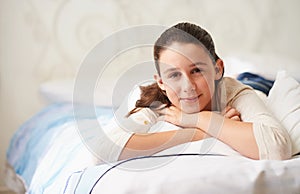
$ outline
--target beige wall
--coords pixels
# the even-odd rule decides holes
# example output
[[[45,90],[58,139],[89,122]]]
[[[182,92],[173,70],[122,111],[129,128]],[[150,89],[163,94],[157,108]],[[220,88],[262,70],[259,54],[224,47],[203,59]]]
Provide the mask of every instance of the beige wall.
[[[0,4],[0,79],[0,146],[0,160],[1,170],[4,163],[6,150],[9,144],[9,141],[16,129],[28,118],[41,108],[42,104],[39,99],[36,89],[38,85],[37,79],[34,75],[34,66],[36,62],[36,53],[40,48],[32,43],[32,33],[30,28],[26,27],[23,21],[24,16],[20,9],[23,5],[17,1],[1,1]],[[2,177],[3,179],[2,173],[0,183],[3,184]]]
[[[21,124],[33,115],[45,105],[38,92],[39,84],[48,80],[74,76],[76,70],[86,53],[100,40],[117,30],[134,25],[149,24],[159,24],[169,26],[179,21],[190,21],[198,23],[210,31],[215,39],[218,51],[221,56],[233,55],[239,52],[269,53],[281,55],[300,60],[300,25],[298,21],[299,15],[300,1],[296,0],[213,0],[165,0],[158,3],[152,3],[155,1],[122,1],[103,0],[99,1],[67,0],[52,1],[26,0],[0,0],[0,139],[1,143],[0,152],[0,164],[2,168],[5,158],[5,153],[13,134]],[[1,178],[0,186],[4,184]]]

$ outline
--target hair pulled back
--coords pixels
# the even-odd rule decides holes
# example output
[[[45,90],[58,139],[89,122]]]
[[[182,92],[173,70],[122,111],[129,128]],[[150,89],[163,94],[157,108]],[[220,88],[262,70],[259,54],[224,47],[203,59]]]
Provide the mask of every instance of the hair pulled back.
[[[161,52],[167,49],[175,42],[180,43],[192,43],[200,46],[205,48],[214,64],[219,58],[215,51],[215,46],[211,36],[208,32],[199,26],[186,22],[182,22],[184,23],[179,23],[169,28],[165,31],[160,36],[155,43],[154,48],[154,57],[155,65],[157,72],[159,76],[161,75],[160,71],[159,62]],[[146,108],[146,107],[154,109],[164,103],[165,107],[171,106],[171,103],[166,95],[165,91],[160,89],[157,83],[152,84],[147,86],[140,86],[141,92],[141,98],[135,103],[135,108],[128,113],[128,116],[136,112],[141,108]]]

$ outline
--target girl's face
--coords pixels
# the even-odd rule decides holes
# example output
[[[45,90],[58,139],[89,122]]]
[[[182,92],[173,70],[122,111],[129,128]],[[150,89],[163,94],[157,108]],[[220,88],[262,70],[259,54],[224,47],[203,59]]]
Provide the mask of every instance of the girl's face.
[[[211,110],[212,100],[215,89],[215,80],[222,78],[223,64],[219,59],[215,66],[212,61],[207,52],[199,45],[188,43],[174,43],[167,49],[162,51],[160,55],[159,64],[161,76],[155,75],[155,78],[160,88],[166,91],[167,96],[173,105],[179,108],[184,112],[189,113],[195,113],[204,110]]]

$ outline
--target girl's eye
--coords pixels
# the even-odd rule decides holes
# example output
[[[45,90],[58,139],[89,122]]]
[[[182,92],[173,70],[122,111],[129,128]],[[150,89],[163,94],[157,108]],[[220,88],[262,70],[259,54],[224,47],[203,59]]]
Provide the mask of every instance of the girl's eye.
[[[177,78],[181,75],[180,74],[179,72],[176,72],[172,73],[167,77],[171,78],[175,79],[173,78]]]
[[[193,74],[197,73],[201,73],[202,71],[202,70],[198,68],[193,68],[195,69],[192,69],[191,73]]]

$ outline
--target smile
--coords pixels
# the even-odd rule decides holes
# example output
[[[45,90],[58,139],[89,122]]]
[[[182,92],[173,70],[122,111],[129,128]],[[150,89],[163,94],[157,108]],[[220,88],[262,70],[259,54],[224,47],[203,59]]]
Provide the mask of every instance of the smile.
[[[180,99],[180,100],[185,102],[190,103],[197,102],[200,96],[200,95],[195,97],[181,98]]]

